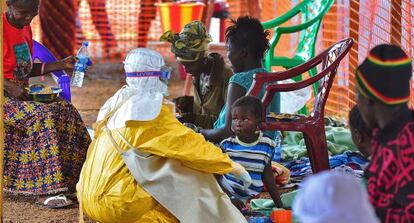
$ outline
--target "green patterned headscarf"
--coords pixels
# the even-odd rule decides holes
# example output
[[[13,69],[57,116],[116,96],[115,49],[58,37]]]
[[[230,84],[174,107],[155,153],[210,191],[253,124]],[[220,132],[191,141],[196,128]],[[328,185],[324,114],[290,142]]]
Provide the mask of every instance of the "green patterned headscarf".
[[[194,21],[185,25],[180,33],[176,34],[170,31],[165,32],[160,38],[161,41],[166,41],[172,43],[171,48],[172,52],[176,55],[178,61],[185,62],[193,62],[198,60],[207,56],[208,44],[212,41],[211,37],[207,32],[205,27],[201,21]]]

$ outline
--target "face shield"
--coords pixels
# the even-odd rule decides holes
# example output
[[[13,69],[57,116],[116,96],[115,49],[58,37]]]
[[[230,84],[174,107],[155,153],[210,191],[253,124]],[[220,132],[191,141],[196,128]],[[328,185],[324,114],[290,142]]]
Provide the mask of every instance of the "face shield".
[[[124,62],[124,66],[126,77],[126,81],[129,87],[137,91],[141,94],[153,94],[160,93],[164,96],[168,94],[168,89],[167,84],[170,77],[170,71],[172,70],[165,66],[164,58],[157,52],[149,49],[143,48],[139,48],[131,51],[126,57]]]

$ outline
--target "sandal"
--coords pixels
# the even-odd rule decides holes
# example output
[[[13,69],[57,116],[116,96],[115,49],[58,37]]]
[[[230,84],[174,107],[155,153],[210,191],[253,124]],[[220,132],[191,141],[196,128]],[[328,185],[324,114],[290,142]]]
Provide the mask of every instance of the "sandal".
[[[73,205],[73,201],[69,199],[63,194],[58,194],[60,195],[53,196],[48,198],[44,201],[42,202],[38,201],[35,203],[38,207],[39,206],[51,209],[57,209],[67,207]],[[60,204],[56,204],[54,205],[49,203],[53,202],[54,201],[62,201],[64,202]]]

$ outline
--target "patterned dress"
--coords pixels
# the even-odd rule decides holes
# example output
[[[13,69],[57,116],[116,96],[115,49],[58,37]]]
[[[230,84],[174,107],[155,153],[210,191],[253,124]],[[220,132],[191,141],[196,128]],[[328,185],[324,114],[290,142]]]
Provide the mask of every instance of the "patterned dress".
[[[73,192],[77,183],[82,166],[85,159],[90,140],[87,130],[79,114],[71,104],[63,100],[51,103],[41,103],[30,101],[21,101],[17,99],[6,97],[4,107],[5,140],[4,163],[4,183],[5,191],[15,194],[36,195],[40,195],[53,194],[61,192]]]

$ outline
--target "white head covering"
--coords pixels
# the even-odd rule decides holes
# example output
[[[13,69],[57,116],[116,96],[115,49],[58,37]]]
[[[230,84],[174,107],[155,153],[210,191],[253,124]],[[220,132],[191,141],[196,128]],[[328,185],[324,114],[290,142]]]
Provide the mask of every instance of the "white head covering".
[[[131,51],[126,57],[124,63],[124,67],[126,74],[126,79],[127,85],[121,89],[112,97],[107,101],[101,109],[98,115],[97,121],[104,119],[107,113],[118,107],[118,109],[110,118],[107,125],[109,129],[125,127],[126,122],[131,120],[144,121],[149,121],[154,119],[159,115],[163,100],[163,96],[168,90],[166,85],[159,78],[165,74],[161,70],[165,63],[163,58],[158,52],[144,48],[138,48]],[[118,106],[122,103],[121,107]]]
[[[301,189],[299,190],[292,207],[293,213],[302,223],[348,223],[352,222],[369,223],[379,223],[372,206],[369,202],[367,193],[357,178],[337,172],[324,172],[319,174],[308,177],[304,182]]]

